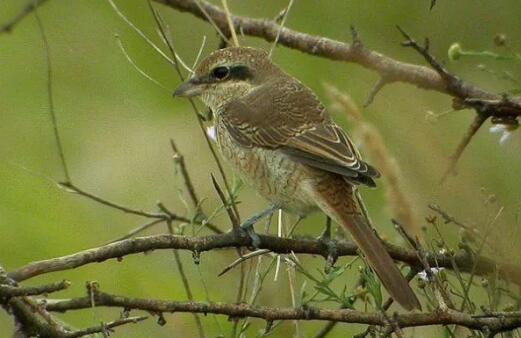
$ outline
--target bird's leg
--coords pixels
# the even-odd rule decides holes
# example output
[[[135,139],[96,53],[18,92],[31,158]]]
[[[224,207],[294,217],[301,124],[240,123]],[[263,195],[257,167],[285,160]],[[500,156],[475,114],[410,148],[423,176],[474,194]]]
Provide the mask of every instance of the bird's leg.
[[[322,241],[327,241],[331,240],[331,225],[332,221],[330,217],[328,216],[326,216],[326,223],[324,228],[318,239]]]
[[[255,232],[253,226],[260,220],[265,217],[270,216],[279,208],[273,205],[261,212],[253,215],[240,224],[240,228],[245,231],[252,241],[252,246],[258,249],[259,243],[260,245],[260,240],[259,236]]]
[[[324,228],[322,232],[318,238],[318,240],[322,242],[326,245],[328,254],[327,256],[325,269],[323,270],[327,273],[329,273],[334,265],[338,257],[337,252],[336,243],[332,240],[331,235],[331,225],[332,221],[330,217],[326,215],[326,223]]]

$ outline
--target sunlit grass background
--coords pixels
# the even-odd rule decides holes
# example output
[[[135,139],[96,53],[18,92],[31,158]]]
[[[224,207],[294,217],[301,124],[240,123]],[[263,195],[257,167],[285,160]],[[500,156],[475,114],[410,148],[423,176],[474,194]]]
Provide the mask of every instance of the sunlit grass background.
[[[170,95],[180,81],[173,69],[132,31],[103,0],[51,0],[39,10],[49,41],[54,72],[55,106],[69,168],[74,182],[85,190],[138,209],[153,210],[158,199],[180,214],[190,213],[179,198],[183,188],[175,174],[168,138],[173,138],[184,155],[199,195],[204,199],[203,209],[209,213],[220,204],[209,179],[217,171],[188,103]],[[145,220],[118,212],[58,189],[53,182],[64,179],[54,141],[47,102],[45,51],[34,16],[30,15],[10,34],[0,35],[0,264],[9,271],[32,261],[58,256],[103,244],[142,224]],[[450,113],[436,123],[425,121],[426,111],[438,113],[451,109],[450,97],[401,84],[387,86],[364,112],[365,118],[377,126],[401,167],[405,186],[420,216],[430,215],[426,205],[434,201],[462,220],[484,227],[500,205],[505,207],[491,235],[503,252],[492,253],[498,258],[520,263],[518,247],[521,203],[521,133],[515,133],[505,145],[498,144],[499,136],[488,132],[489,123],[477,134],[458,165],[459,174],[442,186],[439,182],[451,154],[475,114],[469,110]],[[471,0],[441,1],[429,12],[430,1],[296,1],[286,23],[290,28],[350,42],[350,25],[356,26],[366,46],[406,62],[424,63],[419,55],[400,46],[402,38],[395,27],[397,23],[416,38],[431,37],[432,53],[445,61],[448,47],[455,41],[472,50],[494,50],[493,37],[498,33],[508,34],[508,48],[521,51],[519,16],[521,3],[516,0],[477,3]],[[112,261],[31,279],[27,284],[45,283],[65,278],[74,282],[72,288],[55,296],[66,297],[84,295],[84,281],[97,280],[104,291],[133,296],[182,300],[186,299],[170,250],[128,257],[119,263]],[[378,76],[356,65],[334,62],[278,47],[274,56],[275,62],[317,92],[327,105],[323,84],[328,82],[347,92],[361,106]],[[193,265],[191,253],[181,253],[197,300],[206,300],[201,274],[212,301],[234,301],[238,278],[236,271],[217,278],[217,273],[236,256],[232,250],[202,254],[200,266]],[[191,64],[205,35],[208,39],[203,56],[215,49],[219,41],[211,26],[191,16],[158,6],[168,24],[180,55]],[[475,58],[465,58],[458,62],[446,62],[451,71],[493,92],[504,92],[516,85],[476,69],[480,63],[497,72],[506,70],[518,76],[521,68],[519,63]],[[115,337],[157,337],[194,336],[194,322],[190,314],[167,315],[165,328],[151,320],[118,329]],[[383,185],[375,190],[362,191],[380,233],[399,244],[400,240],[391,225]],[[229,0],[230,9],[236,14],[273,19],[287,3],[283,1]],[[122,11],[156,43],[160,43],[145,0],[119,1]],[[267,305],[291,305],[285,272],[277,282],[268,276],[259,304]],[[68,313],[60,317],[78,328],[117,318],[117,309],[98,309]],[[245,186],[240,196],[240,211],[243,217],[263,209],[266,203]],[[169,89],[165,91],[141,76],[125,59],[114,36],[118,34],[137,64]],[[203,318],[208,336],[228,335],[231,325],[226,317]],[[25,1],[8,0],[0,3],[0,24],[17,14]],[[296,232],[315,236],[320,232],[323,216],[317,215],[307,220]],[[330,336],[345,336],[359,332],[362,326],[341,324]],[[3,312],[0,316],[0,337],[9,337],[13,320]],[[442,228],[450,243],[457,244],[457,230],[451,224]],[[302,260],[312,270],[323,267],[323,259],[307,257]],[[268,44],[258,39],[240,38],[241,44],[269,48]],[[318,323],[305,323],[303,327],[309,337],[322,325]],[[283,330],[279,329],[272,336],[287,337],[294,327],[288,322]],[[442,330],[418,331],[416,336],[442,336]],[[246,336],[252,336],[265,324],[256,320]],[[495,193],[498,204],[485,207],[483,200]],[[357,269],[353,269],[343,281],[353,286]],[[349,131],[345,116],[334,115],[335,120]],[[148,233],[166,232],[161,225]],[[227,229],[227,219],[221,216],[217,219]],[[484,298],[476,303],[487,304]]]

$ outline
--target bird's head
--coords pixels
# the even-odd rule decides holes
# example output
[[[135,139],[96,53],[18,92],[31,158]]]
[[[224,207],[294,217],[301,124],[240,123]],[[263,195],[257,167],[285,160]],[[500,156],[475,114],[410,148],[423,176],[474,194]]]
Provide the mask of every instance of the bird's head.
[[[197,67],[193,76],[188,80],[180,85],[175,91],[174,96],[191,97],[200,96],[205,104],[215,111],[232,100],[239,99],[260,85],[270,80],[271,76],[277,75],[280,71],[270,60],[267,52],[262,50],[248,47],[231,47],[229,48],[221,49],[214,52],[204,59]]]

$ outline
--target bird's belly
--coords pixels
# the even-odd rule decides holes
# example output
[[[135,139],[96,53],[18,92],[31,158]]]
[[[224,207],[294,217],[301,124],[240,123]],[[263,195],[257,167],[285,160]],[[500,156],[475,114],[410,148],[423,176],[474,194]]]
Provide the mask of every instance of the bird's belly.
[[[302,216],[319,209],[316,204],[306,191],[304,186],[317,178],[310,173],[313,169],[296,162],[280,151],[256,147],[249,148],[239,145],[226,131],[217,129],[217,137],[220,151],[223,156],[230,164],[243,181],[254,188],[261,195],[274,205]]]

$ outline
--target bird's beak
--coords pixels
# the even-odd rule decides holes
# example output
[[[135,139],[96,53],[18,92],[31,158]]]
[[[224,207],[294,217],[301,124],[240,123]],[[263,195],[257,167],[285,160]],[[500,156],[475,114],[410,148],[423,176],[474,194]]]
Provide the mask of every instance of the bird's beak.
[[[206,87],[205,84],[200,81],[197,77],[194,77],[184,82],[177,88],[173,94],[174,97],[192,97],[197,96],[202,94]]]

